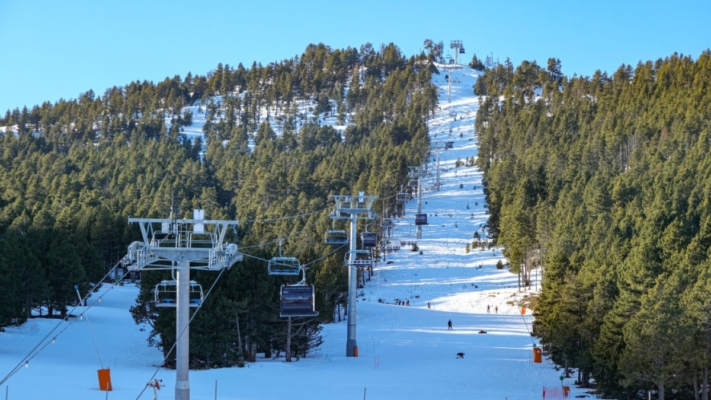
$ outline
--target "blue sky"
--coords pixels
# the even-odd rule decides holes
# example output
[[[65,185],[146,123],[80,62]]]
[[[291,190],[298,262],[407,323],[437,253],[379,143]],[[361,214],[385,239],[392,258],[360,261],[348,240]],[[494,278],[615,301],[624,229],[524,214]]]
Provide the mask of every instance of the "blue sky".
[[[333,48],[358,47],[369,41],[375,46],[393,42],[408,56],[419,52],[425,39],[444,41],[446,49],[451,39],[462,39],[466,52],[463,59],[468,62],[474,52],[480,57],[493,53],[502,62],[507,56],[516,64],[523,60],[535,60],[544,65],[549,57],[560,58],[564,74],[591,75],[598,69],[612,73],[621,65],[662,58],[677,52],[696,58],[711,45],[711,0],[671,1],[580,1],[574,0],[528,1],[520,0],[405,1],[371,0],[345,1],[203,0],[199,1],[115,0],[0,0],[0,114],[8,109],[73,98],[90,89],[101,95],[107,87],[124,85],[135,80],[159,81],[168,76],[207,73],[220,62],[234,66],[241,62],[248,68],[254,61],[266,63],[300,55],[309,43],[325,43]]]

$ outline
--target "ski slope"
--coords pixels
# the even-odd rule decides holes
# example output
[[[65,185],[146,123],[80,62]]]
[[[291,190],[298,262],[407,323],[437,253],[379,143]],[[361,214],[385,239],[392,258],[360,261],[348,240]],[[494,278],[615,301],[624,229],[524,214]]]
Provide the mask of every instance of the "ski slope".
[[[484,228],[488,217],[481,185],[482,173],[472,166],[455,167],[456,160],[478,155],[473,127],[478,101],[471,92],[477,73],[466,67],[454,71],[452,99],[449,103],[444,70],[433,78],[439,88],[440,108],[429,122],[432,143],[453,142],[453,148],[440,152],[440,191],[423,191],[422,202],[430,224],[423,227],[422,239],[417,240],[414,219],[418,200],[408,201],[404,218],[395,218],[391,244],[416,240],[422,255],[407,246],[387,255],[375,268],[375,275],[359,293],[357,308],[357,339],[359,358],[346,358],[346,320],[323,326],[324,344],[299,362],[259,359],[243,368],[229,368],[190,372],[191,399],[201,399],[353,399],[386,400],[397,399],[542,399],[542,387],[571,386],[571,397],[594,397],[573,386],[573,378],[561,380],[561,374],[548,359],[533,364],[532,348],[536,340],[528,333],[533,319],[529,310],[523,316],[518,305],[531,293],[517,290],[515,275],[494,266],[503,257],[499,248],[464,250],[476,230],[486,239]],[[60,323],[56,320],[35,319],[0,334],[0,376],[4,377],[17,366],[21,367],[3,384],[9,399],[152,399],[153,393],[145,384],[155,376],[166,386],[158,392],[158,399],[173,399],[176,371],[159,368],[163,355],[145,342],[150,327],[135,325],[128,311],[139,290],[134,286],[106,286],[89,301],[97,303],[85,313],[89,317]],[[97,369],[110,367],[114,391],[98,391]],[[41,351],[24,366],[27,354],[38,344]],[[423,187],[434,187],[435,176],[425,178]],[[427,170],[435,171],[436,165],[430,157]],[[397,299],[409,301],[410,306],[395,305]],[[71,312],[77,316],[85,310],[81,307]],[[453,330],[447,330],[447,321],[452,320]],[[538,285],[539,276],[534,274],[534,285]],[[456,358],[458,352],[465,353],[464,358]]]

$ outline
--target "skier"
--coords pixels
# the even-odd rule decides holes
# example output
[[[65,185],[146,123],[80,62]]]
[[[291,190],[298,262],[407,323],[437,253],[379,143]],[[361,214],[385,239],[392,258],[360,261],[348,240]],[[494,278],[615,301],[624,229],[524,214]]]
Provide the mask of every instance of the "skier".
[[[451,318],[448,322],[448,330],[452,330],[453,329],[452,327],[452,323]]]

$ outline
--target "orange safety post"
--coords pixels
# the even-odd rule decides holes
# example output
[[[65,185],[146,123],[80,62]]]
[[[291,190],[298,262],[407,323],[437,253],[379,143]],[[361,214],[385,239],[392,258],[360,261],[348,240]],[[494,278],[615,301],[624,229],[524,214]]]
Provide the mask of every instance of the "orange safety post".
[[[537,347],[534,347],[533,350],[533,359],[534,363],[541,363],[542,361],[542,349]]]
[[[526,306],[521,306],[521,313],[522,315],[526,313]]]
[[[567,397],[569,396],[570,388],[569,386],[563,386],[563,393],[564,397],[568,398]]]
[[[358,357],[358,348],[357,346],[358,345],[354,346],[354,357]]]
[[[110,375],[110,369],[106,368],[108,369],[99,369],[98,371],[99,385],[99,389],[105,391],[111,391],[112,387]]]

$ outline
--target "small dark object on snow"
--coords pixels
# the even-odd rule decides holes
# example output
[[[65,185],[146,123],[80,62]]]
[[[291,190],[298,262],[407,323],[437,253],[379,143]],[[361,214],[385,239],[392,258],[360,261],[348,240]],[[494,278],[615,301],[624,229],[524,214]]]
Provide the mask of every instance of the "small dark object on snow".
[[[460,352],[458,353],[457,354],[456,358],[460,358],[463,359],[465,354],[466,353]]]
[[[482,334],[486,334],[487,332],[482,329],[483,330],[481,330],[477,333]]]

